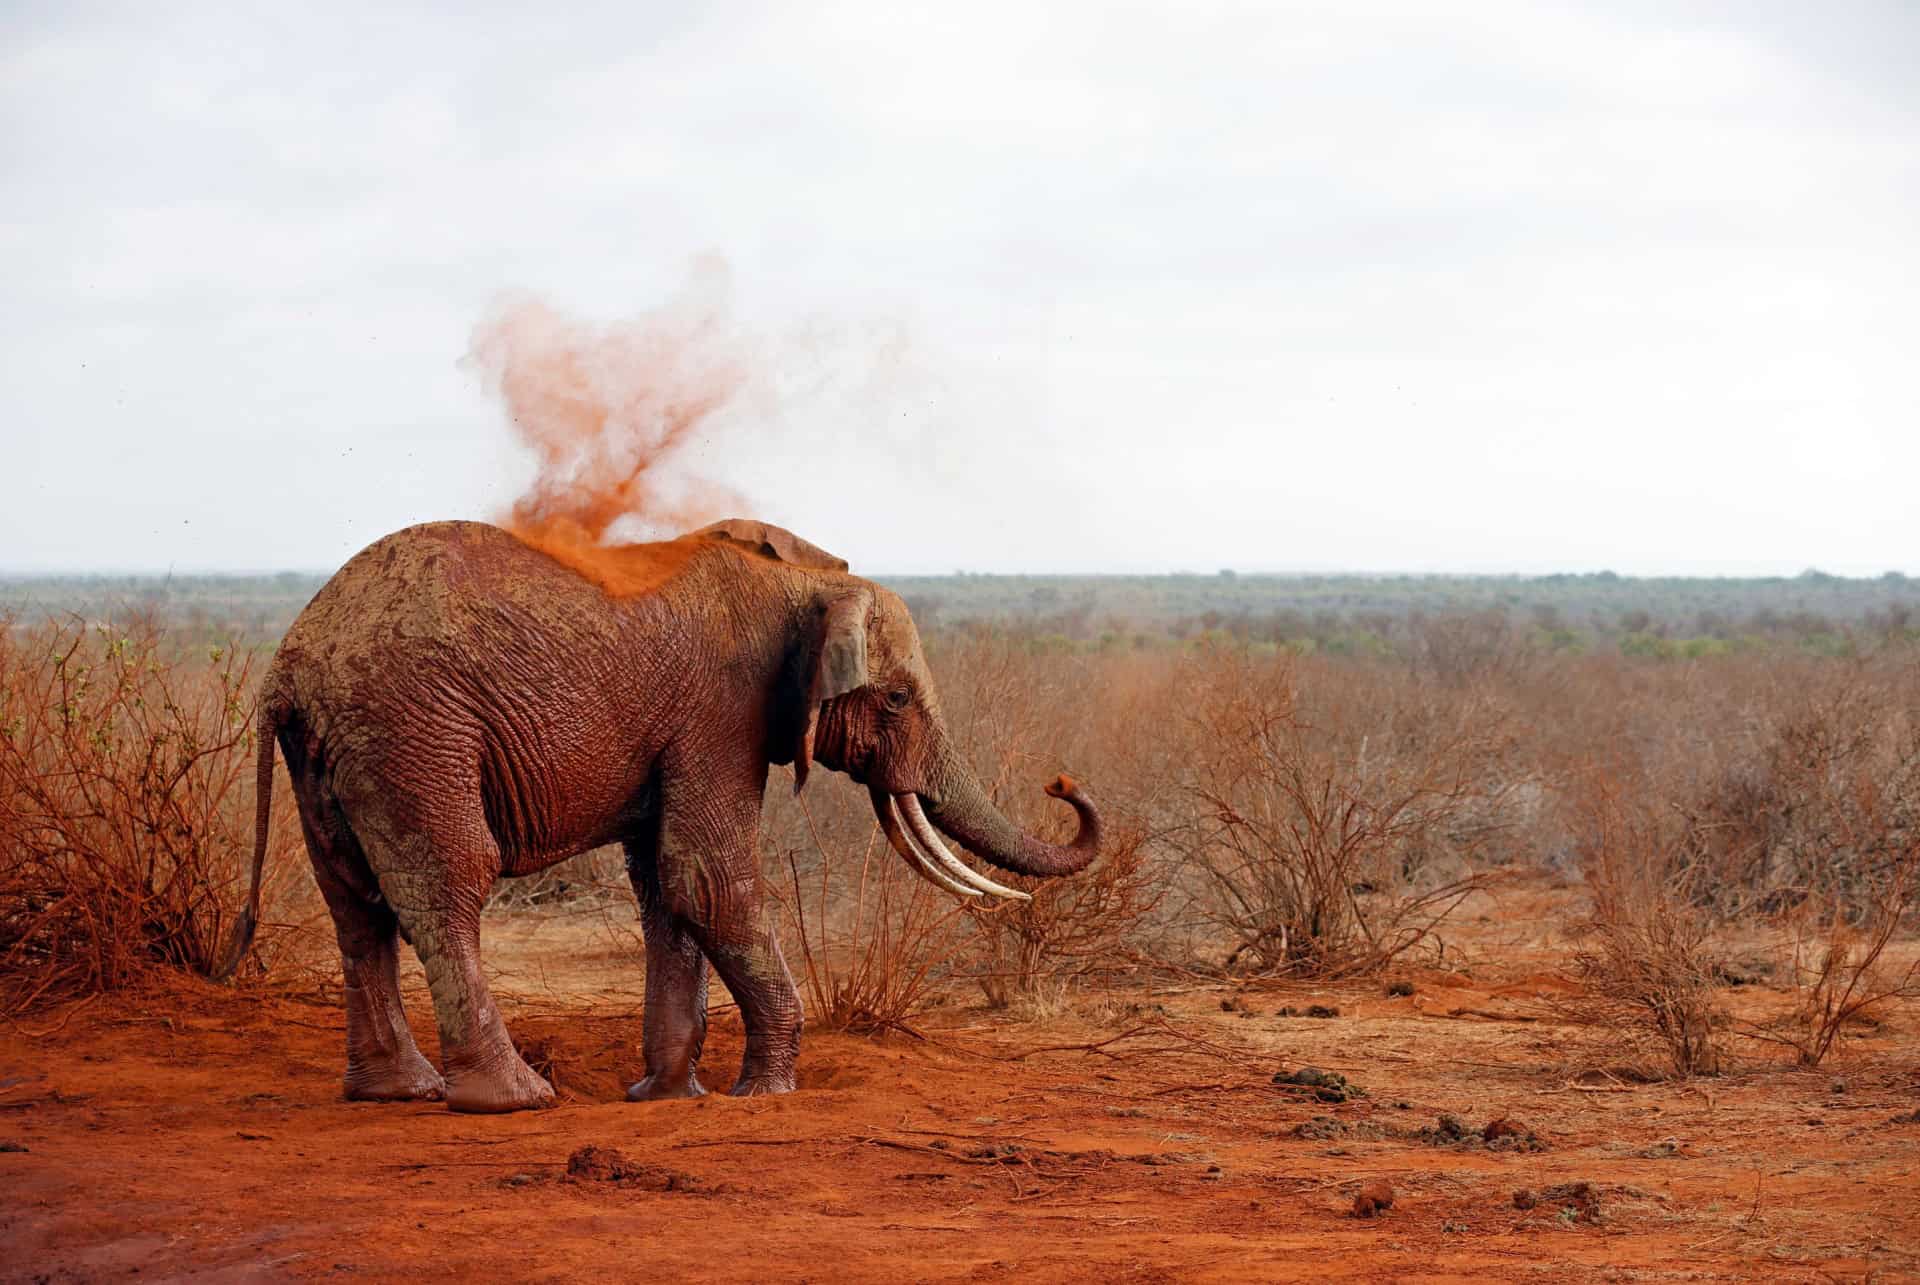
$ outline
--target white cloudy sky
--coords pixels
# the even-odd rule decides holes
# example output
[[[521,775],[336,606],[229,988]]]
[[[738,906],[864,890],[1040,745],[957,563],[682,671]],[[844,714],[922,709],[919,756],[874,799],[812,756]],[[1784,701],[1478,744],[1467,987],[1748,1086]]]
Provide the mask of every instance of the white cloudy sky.
[[[886,4],[448,6],[91,5],[0,7],[0,569],[326,567],[409,521],[494,513],[529,472],[467,350],[475,326],[512,290],[597,323],[646,313],[723,259],[732,327],[765,365],[762,391],[716,427],[690,464],[751,494],[755,510],[874,570],[1369,569],[1920,572],[1920,10],[1910,2],[1520,3]]]

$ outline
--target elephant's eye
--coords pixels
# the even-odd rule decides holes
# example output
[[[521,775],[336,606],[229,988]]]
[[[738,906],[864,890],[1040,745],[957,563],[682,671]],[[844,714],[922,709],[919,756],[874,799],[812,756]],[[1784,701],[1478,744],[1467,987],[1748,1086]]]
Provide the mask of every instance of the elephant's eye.
[[[911,699],[908,689],[900,688],[888,691],[885,698],[888,706],[896,710],[905,708]]]

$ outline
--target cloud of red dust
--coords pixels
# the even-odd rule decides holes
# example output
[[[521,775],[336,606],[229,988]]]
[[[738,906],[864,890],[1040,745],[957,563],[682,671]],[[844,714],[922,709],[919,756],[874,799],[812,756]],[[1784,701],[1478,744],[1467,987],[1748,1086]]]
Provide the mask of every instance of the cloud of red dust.
[[[512,532],[618,593],[638,592],[659,581],[678,561],[658,546],[624,542],[636,535],[664,540],[724,516],[747,516],[747,502],[737,491],[688,467],[687,449],[712,436],[748,385],[753,364],[729,317],[725,266],[709,260],[697,266],[688,288],[662,308],[632,320],[600,325],[571,319],[528,295],[506,299],[475,329],[467,360],[501,396],[514,432],[538,460],[537,475],[497,520]]]

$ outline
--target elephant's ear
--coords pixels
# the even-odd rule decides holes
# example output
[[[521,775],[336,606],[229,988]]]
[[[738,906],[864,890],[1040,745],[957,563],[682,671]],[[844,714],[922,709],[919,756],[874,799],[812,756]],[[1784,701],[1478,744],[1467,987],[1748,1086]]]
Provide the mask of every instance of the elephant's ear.
[[[745,547],[765,557],[809,569],[847,572],[850,564],[781,527],[749,519],[734,518],[720,521],[690,533],[691,537],[725,540]]]
[[[812,761],[814,740],[822,704],[870,683],[867,655],[867,629],[874,598],[866,589],[857,589],[831,596],[820,604],[812,626],[814,635],[805,654],[807,658],[802,677],[804,709],[796,721],[801,729],[793,760],[796,794],[805,785]]]

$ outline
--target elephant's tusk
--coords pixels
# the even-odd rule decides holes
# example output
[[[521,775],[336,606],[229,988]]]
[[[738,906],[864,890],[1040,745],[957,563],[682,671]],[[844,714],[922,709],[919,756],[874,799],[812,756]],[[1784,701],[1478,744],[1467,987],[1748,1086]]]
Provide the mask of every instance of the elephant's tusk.
[[[894,836],[900,841],[899,848],[907,854],[910,863],[924,878],[950,893],[966,898],[978,898],[986,891],[955,879],[933,862],[907,832],[902,829],[894,800],[889,799],[887,805],[894,824]]]
[[[936,868],[915,846],[905,833],[893,799],[885,794],[874,791],[874,806],[876,815],[890,844],[916,873],[943,890],[952,894],[969,898],[982,896],[981,890],[962,884]]]
[[[996,883],[961,863],[946,847],[924,814],[917,795],[909,793],[894,797],[908,826],[908,836],[916,842],[923,852],[948,874],[984,892],[1012,900],[1031,901],[1030,894]]]

